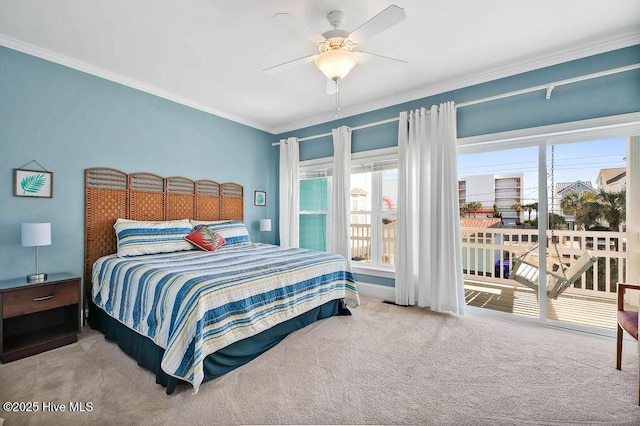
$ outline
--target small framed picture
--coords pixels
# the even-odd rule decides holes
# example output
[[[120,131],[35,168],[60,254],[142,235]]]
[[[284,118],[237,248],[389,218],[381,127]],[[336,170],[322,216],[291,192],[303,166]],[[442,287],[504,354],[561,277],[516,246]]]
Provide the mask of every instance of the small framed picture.
[[[53,172],[18,169],[14,169],[14,196],[23,197],[31,197],[52,198],[53,194]]]
[[[265,191],[257,190],[255,191],[254,192],[254,205],[259,206],[266,206],[266,197],[267,195]]]

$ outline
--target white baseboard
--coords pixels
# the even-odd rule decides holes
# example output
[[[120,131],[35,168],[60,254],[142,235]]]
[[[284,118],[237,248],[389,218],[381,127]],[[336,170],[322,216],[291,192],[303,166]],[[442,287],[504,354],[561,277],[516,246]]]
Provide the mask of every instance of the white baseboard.
[[[358,281],[356,284],[359,294],[366,296],[379,298],[388,301],[395,301],[395,288],[393,287],[386,286]]]

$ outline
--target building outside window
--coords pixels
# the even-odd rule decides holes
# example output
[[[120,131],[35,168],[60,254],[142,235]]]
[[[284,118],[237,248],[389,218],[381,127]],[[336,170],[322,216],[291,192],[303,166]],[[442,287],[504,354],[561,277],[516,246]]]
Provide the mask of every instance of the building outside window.
[[[497,214],[502,218],[505,225],[512,225],[520,224],[522,219],[522,207],[524,202],[522,196],[523,174],[506,174],[502,175],[492,174],[467,176],[458,181],[459,202],[461,209],[468,217],[479,218],[492,217]]]

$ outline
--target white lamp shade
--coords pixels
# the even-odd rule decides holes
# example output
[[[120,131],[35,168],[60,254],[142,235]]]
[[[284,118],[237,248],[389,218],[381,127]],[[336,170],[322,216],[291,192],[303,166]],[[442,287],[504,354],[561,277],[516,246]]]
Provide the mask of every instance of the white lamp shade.
[[[263,232],[267,232],[271,231],[271,219],[261,219],[260,222],[260,231]]]
[[[22,246],[29,247],[51,245],[51,223],[22,223],[21,226]]]
[[[333,80],[344,78],[357,63],[357,57],[353,52],[336,48],[335,50],[329,50],[322,53],[316,58],[315,63],[318,68],[324,73],[326,77]]]

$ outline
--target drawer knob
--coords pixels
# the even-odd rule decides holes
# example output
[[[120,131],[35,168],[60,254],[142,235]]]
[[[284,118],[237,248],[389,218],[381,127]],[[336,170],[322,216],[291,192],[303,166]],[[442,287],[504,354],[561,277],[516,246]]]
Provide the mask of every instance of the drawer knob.
[[[48,300],[53,298],[54,296],[54,294],[51,294],[51,295],[35,298],[32,300],[35,302]]]

